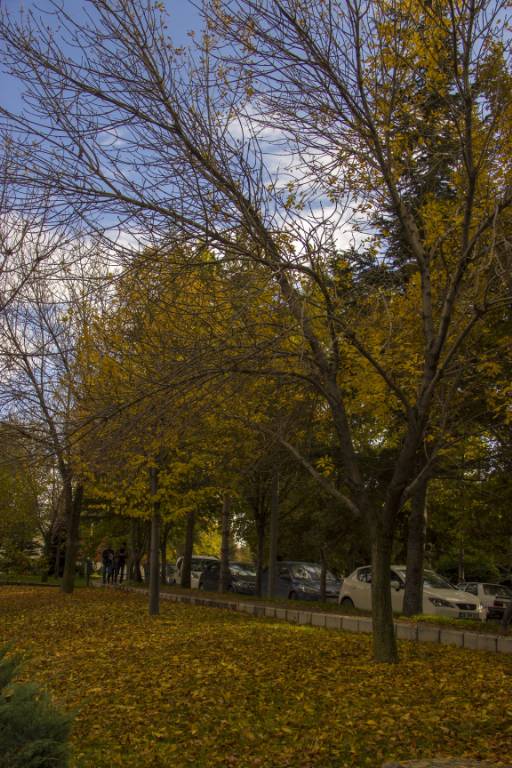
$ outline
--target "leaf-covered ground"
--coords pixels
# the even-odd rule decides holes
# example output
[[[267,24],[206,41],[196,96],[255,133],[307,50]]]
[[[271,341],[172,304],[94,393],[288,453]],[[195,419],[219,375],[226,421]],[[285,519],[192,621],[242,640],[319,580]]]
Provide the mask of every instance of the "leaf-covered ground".
[[[464,756],[495,760],[498,765],[512,765],[512,658],[426,644],[401,644],[400,666],[374,665],[370,660],[370,637],[247,617],[237,613],[177,604],[163,604],[161,617],[150,619],[143,596],[99,589],[80,590],[68,598],[56,590],[25,587],[1,587],[0,592],[0,643],[11,640],[25,656],[23,675],[45,685],[57,706],[77,712],[73,734],[73,765],[77,768],[179,768],[189,766],[196,768],[312,768],[377,767],[392,757]]]

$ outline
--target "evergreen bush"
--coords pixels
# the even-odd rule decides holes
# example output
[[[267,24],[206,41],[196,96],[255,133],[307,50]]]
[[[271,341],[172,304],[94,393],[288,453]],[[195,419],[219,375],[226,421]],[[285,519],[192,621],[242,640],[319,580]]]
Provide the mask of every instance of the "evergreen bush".
[[[36,685],[16,683],[12,682],[19,665],[17,657],[7,657],[8,648],[0,649],[0,768],[65,768],[68,764],[68,739],[71,722],[70,717],[59,712],[53,708],[47,697]]]

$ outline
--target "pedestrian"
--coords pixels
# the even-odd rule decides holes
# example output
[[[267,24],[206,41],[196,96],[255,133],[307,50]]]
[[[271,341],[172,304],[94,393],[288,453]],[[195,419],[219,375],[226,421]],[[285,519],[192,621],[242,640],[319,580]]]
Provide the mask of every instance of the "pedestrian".
[[[114,554],[113,562],[112,575],[112,581],[113,583],[117,583],[119,570],[118,561],[119,559],[117,550]]]
[[[115,557],[114,552],[112,549],[108,559],[107,568],[107,583],[114,584],[115,566]]]
[[[108,544],[107,547],[103,550],[102,555],[102,584],[111,583],[113,578],[114,566],[114,551]]]
[[[116,582],[122,583],[124,575],[124,569],[126,564],[127,552],[127,547],[126,543],[122,543],[119,549],[116,554]]]

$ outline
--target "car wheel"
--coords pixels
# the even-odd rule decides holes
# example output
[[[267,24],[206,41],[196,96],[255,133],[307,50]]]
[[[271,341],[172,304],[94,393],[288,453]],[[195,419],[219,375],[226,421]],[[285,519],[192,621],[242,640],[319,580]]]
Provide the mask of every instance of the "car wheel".
[[[295,591],[291,591],[289,594],[288,599],[293,600],[297,600],[298,598],[298,596],[296,592]]]
[[[341,606],[347,608],[353,609],[355,607],[353,601],[348,597],[344,597],[341,602]]]

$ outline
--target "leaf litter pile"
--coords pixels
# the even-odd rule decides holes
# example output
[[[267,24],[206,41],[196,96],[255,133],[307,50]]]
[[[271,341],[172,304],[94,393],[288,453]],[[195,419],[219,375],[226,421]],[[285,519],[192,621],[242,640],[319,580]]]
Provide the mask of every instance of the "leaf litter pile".
[[[401,663],[397,666],[373,664],[369,636],[292,625],[210,608],[164,603],[160,617],[149,618],[143,596],[99,589],[78,590],[71,598],[53,589],[6,587],[0,589],[0,643],[11,642],[24,659],[22,677],[42,684],[58,707],[75,713],[72,767],[182,768],[338,768],[381,765],[385,759],[452,756],[493,760],[503,766],[512,764],[512,657],[426,644],[400,643]]]

